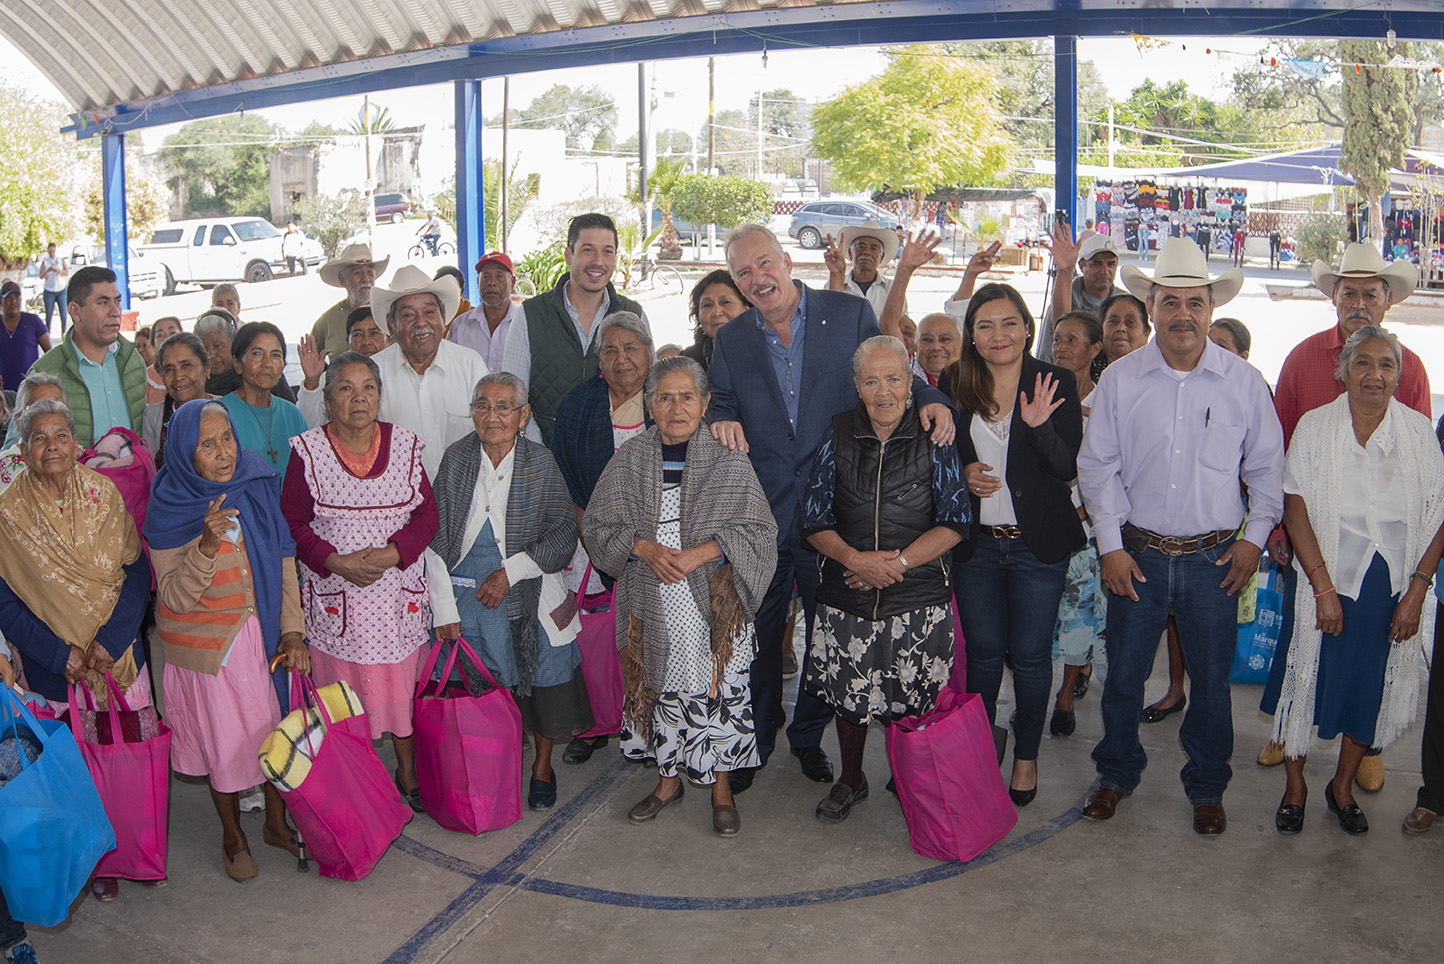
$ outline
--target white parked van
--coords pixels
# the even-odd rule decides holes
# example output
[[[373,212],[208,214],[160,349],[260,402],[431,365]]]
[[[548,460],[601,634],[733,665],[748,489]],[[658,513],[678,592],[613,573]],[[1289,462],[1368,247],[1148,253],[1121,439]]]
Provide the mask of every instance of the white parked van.
[[[140,248],[162,268],[166,294],[173,293],[178,282],[212,285],[224,282],[258,283],[271,280],[275,271],[284,269],[284,259],[281,252],[282,232],[265,219],[257,217],[223,217],[170,222],[154,230],[150,242]],[[302,246],[307,267],[320,264],[325,258],[319,242],[308,238]]]

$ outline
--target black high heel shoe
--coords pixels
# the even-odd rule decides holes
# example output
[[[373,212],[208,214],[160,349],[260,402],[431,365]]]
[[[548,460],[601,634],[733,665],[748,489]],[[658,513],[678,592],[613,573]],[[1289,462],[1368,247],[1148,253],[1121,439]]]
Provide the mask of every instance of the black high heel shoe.
[[[1035,787],[1027,790],[1020,790],[1009,787],[1008,794],[1015,807],[1020,808],[1025,807],[1033,801],[1036,796],[1037,788],[1035,784]]]

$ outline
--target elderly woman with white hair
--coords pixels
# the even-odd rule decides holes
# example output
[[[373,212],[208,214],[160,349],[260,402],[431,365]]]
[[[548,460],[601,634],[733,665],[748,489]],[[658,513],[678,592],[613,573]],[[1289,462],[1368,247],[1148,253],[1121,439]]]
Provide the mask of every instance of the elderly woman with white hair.
[[[232,350],[233,342],[240,330],[238,321],[226,308],[218,306],[205,310],[198,317],[192,332],[201,339],[210,361],[205,389],[208,394],[219,399],[242,388],[243,380],[238,359]],[[278,377],[268,390],[274,396],[292,403],[296,401],[294,393],[283,377]]]
[[[802,505],[801,532],[819,552],[818,631],[806,664],[806,686],[835,711],[842,768],[836,783],[814,811],[819,820],[841,822],[870,792],[861,764],[869,725],[929,712],[950,676],[954,657],[948,553],[966,535],[972,514],[955,445],[934,446],[922,425],[911,393],[912,381],[906,348],[898,338],[880,334],[863,341],[852,357],[854,379],[860,402],[851,410],[835,416],[814,461]]]
[[[712,827],[719,836],[735,836],[741,828],[727,773],[759,765],[748,672],[756,650],[753,619],[776,569],[776,522],[748,457],[714,441],[703,417],[710,400],[705,373],[694,359],[679,357],[659,361],[647,376],[645,392],[654,425],[621,447],[600,476],[582,521],[583,536],[598,567],[617,578],[616,625],[625,678],[624,723],[657,759],[658,787],[628,812],[631,823],[646,823],[684,795],[683,770],[694,784],[712,785]]]
[[[1345,342],[1335,375],[1345,386],[1345,395],[1302,416],[1291,440],[1286,460],[1284,523],[1293,546],[1295,565],[1312,590],[1296,594],[1294,631],[1277,706],[1263,705],[1275,715],[1273,739],[1285,749],[1286,789],[1274,820],[1278,832],[1292,834],[1302,830],[1307,793],[1303,769],[1315,725],[1321,740],[1341,736],[1338,764],[1324,794],[1328,807],[1348,834],[1365,834],[1369,823],[1352,795],[1354,777],[1367,748],[1388,746],[1409,726],[1418,708],[1420,649],[1415,640],[1432,638],[1435,611],[1425,604],[1444,545],[1444,460],[1429,420],[1395,399],[1404,353],[1395,335],[1369,324],[1356,330]]]
[[[44,400],[54,401],[64,405],[66,401],[64,388],[59,378],[51,373],[33,372],[24,378],[18,387],[12,419],[16,421],[17,436],[19,416],[34,402]],[[26,470],[26,462],[18,438],[16,443],[0,451],[0,492],[12,484],[17,477]]]
[[[536,747],[528,798],[529,808],[542,811],[555,805],[557,783],[551,763],[553,745],[592,728],[593,718],[576,641],[580,621],[560,574],[577,545],[577,517],[554,457],[545,447],[520,435],[530,415],[524,384],[512,373],[496,372],[480,378],[473,391],[471,409],[476,431],[447,447],[434,481],[439,524],[426,558],[437,640],[464,637],[473,642],[488,670],[512,692]]]

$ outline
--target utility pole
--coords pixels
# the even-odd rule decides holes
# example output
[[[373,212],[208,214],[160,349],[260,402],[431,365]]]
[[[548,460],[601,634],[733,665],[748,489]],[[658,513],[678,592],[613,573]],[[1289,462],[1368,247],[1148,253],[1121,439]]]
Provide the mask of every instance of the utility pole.
[[[757,137],[756,160],[757,171],[756,178],[759,182],[763,180],[764,155],[764,94],[761,76],[759,76],[759,87],[757,105]]]
[[[503,253],[507,250],[508,220],[507,213],[508,191],[508,122],[509,100],[509,75],[503,78],[502,145],[501,153],[500,188],[498,203],[499,219],[498,234],[500,249]]]
[[[1115,106],[1111,99],[1108,105],[1108,162],[1110,169],[1115,165],[1115,130],[1114,126],[1115,120]]]
[[[376,219],[375,202],[376,185],[373,176],[371,154],[371,116],[369,108],[369,94],[363,96],[363,117],[366,163],[366,179],[368,218],[367,233],[369,237],[373,232]]]
[[[708,168],[707,172],[709,176],[715,172],[715,57],[708,57],[709,88],[708,121],[708,148],[707,152]]]

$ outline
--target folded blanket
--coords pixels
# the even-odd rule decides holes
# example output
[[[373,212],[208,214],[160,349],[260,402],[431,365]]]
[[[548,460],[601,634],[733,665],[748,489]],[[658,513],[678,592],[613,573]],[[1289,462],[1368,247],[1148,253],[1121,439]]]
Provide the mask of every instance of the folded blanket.
[[[303,712],[299,708],[290,712],[263,742],[258,753],[263,776],[281,791],[292,791],[300,786],[310,771],[314,753],[319,751],[324,738],[324,731],[318,710],[311,708]],[[364,712],[357,694],[349,684],[343,681],[318,688],[318,692],[332,721],[337,722]]]

